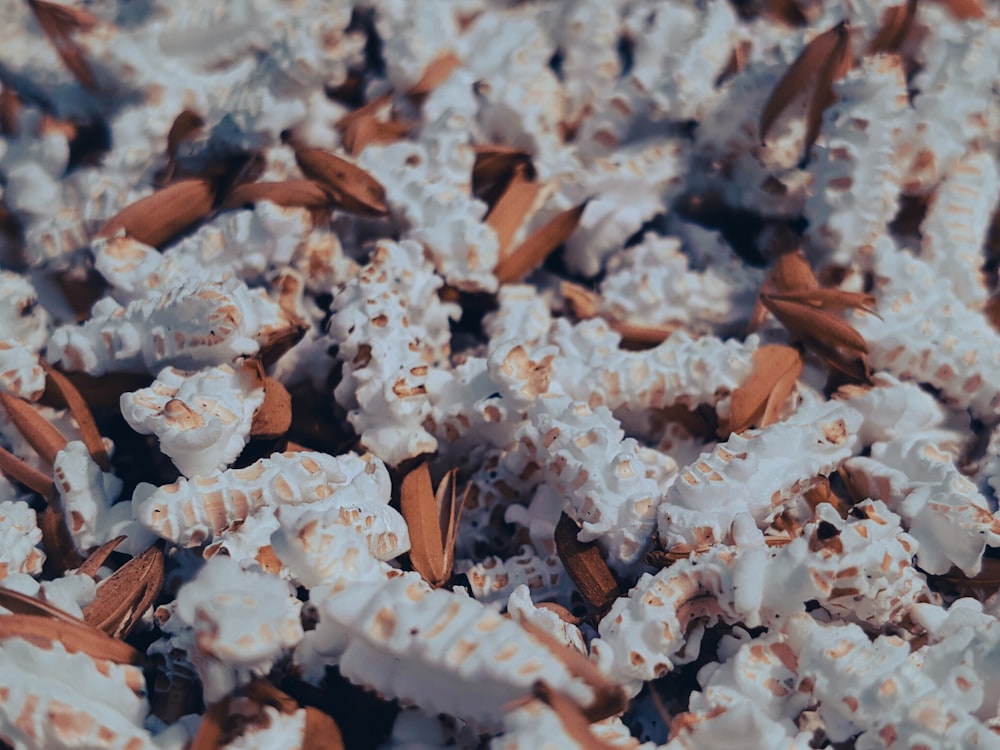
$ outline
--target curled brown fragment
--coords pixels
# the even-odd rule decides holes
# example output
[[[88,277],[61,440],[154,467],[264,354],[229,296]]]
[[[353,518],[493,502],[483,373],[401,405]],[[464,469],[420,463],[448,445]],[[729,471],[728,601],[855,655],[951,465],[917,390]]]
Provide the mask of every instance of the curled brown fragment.
[[[50,503],[58,499],[58,492],[51,474],[46,474],[32,467],[21,459],[15,456],[0,446],[0,471],[11,479],[20,483],[42,496]]]
[[[51,389],[57,393],[59,398],[66,403],[81,432],[82,441],[87,448],[92,458],[104,472],[109,472],[111,468],[109,456],[102,437],[98,429],[92,413],[89,407],[81,394],[66,376],[47,363],[42,359],[41,365],[46,374],[46,389]]]
[[[265,375],[262,365],[257,360],[248,360],[243,366],[252,372],[264,389],[264,400],[253,416],[250,433],[252,437],[265,440],[275,439],[287,433],[291,426],[292,418],[291,396],[282,383]]]
[[[555,529],[555,543],[557,552],[567,572],[583,597],[596,609],[602,610],[609,606],[620,594],[617,582],[611,573],[596,542],[582,542],[578,540],[579,526],[567,514],[563,513]]]
[[[567,696],[556,691],[543,681],[539,681],[533,687],[533,695],[550,707],[557,716],[568,736],[583,750],[613,750],[614,746],[607,743],[594,736],[589,727],[590,723],[579,706]]]
[[[407,93],[411,97],[418,97],[428,94],[442,84],[462,62],[461,58],[455,53],[450,50],[437,56],[425,69],[421,77]]]
[[[454,548],[461,512],[465,499],[464,494],[460,503],[457,498],[456,481],[457,470],[450,471],[442,480],[436,493],[433,489],[427,462],[413,468],[403,479],[400,490],[400,511],[407,523],[411,540],[410,559],[414,569],[429,583],[437,588],[443,585],[451,578],[454,559]]]
[[[67,438],[36,411],[34,407],[25,400],[0,391],[0,402],[14,426],[45,463],[51,466],[55,459],[57,453],[65,448],[68,442]]]
[[[128,644],[113,638],[84,622],[76,619],[55,619],[46,615],[20,614],[0,615],[0,641],[9,638],[21,638],[46,649],[57,640],[70,652],[82,652],[94,658],[125,664],[141,664],[142,655]]]
[[[889,53],[898,53],[912,28],[918,5],[918,0],[908,0],[903,4],[888,8],[883,14],[880,28],[869,44],[867,50],[868,54]]]
[[[312,180],[291,180],[283,182],[256,182],[239,185],[230,192],[220,206],[220,210],[228,210],[263,201],[268,201],[283,207],[299,207],[311,210],[320,210],[328,208],[332,205],[332,196],[319,182]]]
[[[754,352],[752,374],[742,385],[733,391],[730,398],[730,411],[724,433],[739,433],[751,427],[763,427],[776,421],[779,410],[793,389],[804,365],[798,351],[790,347],[779,345],[764,345]]]
[[[76,569],[82,564],[83,560],[77,551],[75,544],[67,526],[65,517],[59,508],[61,498],[57,497],[49,501],[49,507],[43,510],[38,516],[38,526],[42,533],[42,545],[46,552],[46,558],[43,569],[45,575],[51,577],[57,577],[69,570]]]
[[[868,348],[864,338],[852,326],[830,314],[809,305],[788,301],[772,295],[762,295],[761,299],[766,308],[792,333],[797,336],[815,338],[828,347],[843,347],[862,353],[867,353]]]
[[[343,210],[363,216],[380,217],[388,214],[385,189],[377,180],[364,170],[352,163],[325,150],[316,148],[304,148],[296,151],[296,161],[306,176],[324,185],[330,193],[334,200]]]
[[[49,603],[13,590],[0,588],[0,605],[15,614],[40,616],[71,623],[75,625],[79,623],[79,619],[59,608]]]
[[[849,25],[845,21],[814,38],[804,49],[775,86],[762,109],[759,124],[760,138],[764,141],[769,130],[793,101],[812,83],[814,87],[808,105],[806,118],[807,124],[804,152],[808,154],[820,131],[823,113],[835,99],[831,84],[849,70],[851,61]]]
[[[121,535],[107,542],[93,550],[78,568],[77,573],[83,575],[87,575],[91,577],[96,577],[100,569],[105,563],[110,555],[120,543],[126,539],[127,535]]]
[[[516,167],[503,193],[487,214],[484,222],[493,229],[498,238],[499,254],[501,259],[508,253],[515,235],[541,192],[541,185],[529,179],[526,165],[522,164]]]
[[[28,4],[34,14],[39,25],[63,62],[82,86],[94,92],[97,88],[93,74],[85,60],[83,52],[71,35],[74,31],[91,29],[99,22],[97,17],[82,9],[41,0],[28,0]]]
[[[522,150],[497,144],[485,144],[474,147],[476,156],[472,172],[472,179],[473,191],[478,194],[482,192],[488,187],[498,183],[502,184],[509,180],[518,166],[530,167],[530,154]]]
[[[159,183],[164,184],[173,180],[177,166],[177,155],[181,144],[196,135],[204,125],[204,119],[197,113],[189,109],[184,109],[175,119],[167,135],[167,144],[166,148],[167,162]]]
[[[129,205],[108,221],[95,235],[100,238],[109,238],[121,232],[147,245],[161,247],[212,213],[215,196],[215,190],[212,182],[206,179],[194,178],[179,181]]]
[[[22,107],[20,99],[16,93],[11,87],[0,84],[0,135],[9,138],[18,136],[19,130],[19,119]]]
[[[125,638],[153,603],[161,588],[164,578],[164,558],[161,545],[157,543],[127,563],[99,584],[94,600],[84,610],[84,621],[115,638]]]
[[[682,323],[652,325],[654,324],[640,324],[612,319],[607,320],[610,328],[620,334],[622,338],[621,344],[622,348],[632,350],[641,350],[656,347],[663,343],[673,333],[682,327]]]
[[[513,283],[521,280],[537,267],[541,265],[548,256],[568,239],[579,224],[587,204],[585,202],[577,207],[561,212],[546,224],[531,234],[515,249],[498,262],[495,273],[500,283]]]

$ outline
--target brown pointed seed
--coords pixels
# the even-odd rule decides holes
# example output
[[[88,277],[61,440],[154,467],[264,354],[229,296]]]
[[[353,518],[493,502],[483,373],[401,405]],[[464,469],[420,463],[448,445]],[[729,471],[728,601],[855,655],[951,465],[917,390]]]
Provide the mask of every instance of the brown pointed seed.
[[[581,653],[561,642],[546,630],[526,619],[518,619],[520,626],[545,647],[552,655],[556,657],[571,674],[588,684],[594,692],[594,702],[582,710],[589,721],[596,722],[622,712],[628,704],[628,700],[623,689],[608,677],[591,661]]]
[[[0,470],[10,478],[28,487],[42,496],[50,503],[58,499],[58,493],[51,475],[42,472],[30,466],[21,459],[15,456],[0,446]]]
[[[444,577],[445,562],[444,555],[444,542],[440,520],[441,515],[437,505],[428,467],[425,461],[413,469],[403,479],[400,490],[400,510],[408,526],[411,542],[410,559],[414,569],[427,581],[433,585]]]
[[[314,148],[296,150],[296,160],[305,175],[323,184],[330,192],[337,204],[346,211],[364,216],[380,217],[388,214],[388,207],[385,200],[385,189],[377,180],[364,170],[348,161],[322,149]]]
[[[328,208],[332,205],[332,197],[319,182],[312,180],[290,180],[283,182],[257,182],[242,184],[232,190],[220,206],[220,210],[228,210],[263,201],[269,201],[281,207],[300,207],[312,210]]]
[[[28,0],[28,4],[45,34],[66,66],[82,86],[91,91],[96,91],[96,83],[92,73],[84,58],[83,52],[70,35],[78,29],[87,30],[98,23],[97,17],[84,10],[43,0]]]
[[[14,90],[8,86],[0,86],[0,135],[8,138],[17,137],[19,130],[19,118],[22,107],[20,99]]]
[[[682,321],[672,324],[662,324],[658,325],[646,324],[639,324],[609,319],[608,324],[610,328],[620,334],[622,338],[621,344],[622,348],[632,350],[640,350],[652,348],[660,345],[674,332],[683,326]]]
[[[474,147],[476,157],[472,173],[472,180],[474,192],[479,192],[487,186],[508,180],[517,166],[530,164],[530,154],[522,150],[497,144],[485,144]]]
[[[99,585],[94,599],[83,611],[86,622],[116,638],[125,638],[153,603],[161,588],[164,577],[164,558],[161,545],[156,544],[124,565]]]
[[[220,750],[222,743],[224,725],[230,713],[230,696],[226,696],[207,707],[195,735],[186,750]]]
[[[44,565],[43,573],[51,579],[63,575],[66,571],[78,568],[84,560],[77,551],[63,515],[57,508],[60,504],[59,497],[49,501],[49,506],[38,514],[38,526],[42,533],[42,545],[47,554]]]
[[[808,20],[798,0],[768,0],[768,4],[770,13],[790,26],[797,27],[803,26],[807,24]]]
[[[78,390],[67,377],[43,360],[41,360],[42,367],[46,374],[46,389],[51,388],[66,403],[80,430],[82,439],[92,458],[105,473],[110,471],[110,459],[102,437],[89,407]]]
[[[52,604],[13,590],[0,588],[0,605],[15,614],[39,616],[70,623],[74,625],[80,623],[79,619]]]
[[[895,53],[899,52],[912,27],[916,15],[918,0],[908,0],[903,4],[889,8],[883,13],[881,25],[877,33],[870,42],[867,50],[868,54],[889,53]]]
[[[96,377],[83,372],[63,373],[88,404],[98,408],[117,407],[120,402],[120,396],[124,393],[138,390],[150,385],[154,378],[147,373],[109,373]],[[40,403],[59,408],[68,408],[68,404],[56,393],[47,388],[40,399]]]
[[[501,260],[508,254],[514,237],[537,198],[541,190],[541,185],[527,178],[527,165],[521,164],[515,167],[513,174],[504,192],[486,215],[485,221],[495,232],[498,238],[499,254]]]
[[[54,619],[46,615],[13,614],[0,616],[0,640],[13,637],[21,638],[46,649],[55,641],[60,641],[67,651],[85,653],[93,658],[107,660],[117,663],[140,664],[142,659],[141,654],[127,644],[111,637],[80,620]]]
[[[599,548],[595,542],[582,542],[578,540],[579,528],[577,523],[563,512],[555,530],[555,541],[557,553],[571,578],[583,597],[598,610],[602,610],[609,606],[620,594],[617,582],[609,569]]]
[[[793,302],[784,301],[765,294],[761,298],[765,306],[791,333],[801,336],[809,336],[818,340],[826,346],[841,346],[862,353],[867,353],[868,347],[863,337],[851,326],[837,317],[809,306]]]
[[[835,74],[843,68],[845,56],[850,55],[848,26],[843,22],[815,37],[803,50],[779,81],[763,106],[759,123],[759,131],[762,142],[766,137],[767,133],[783,112],[814,79],[816,87],[808,109],[806,147],[807,154],[819,132],[823,111],[832,99],[832,84],[835,79]]]
[[[345,750],[345,745],[341,733],[333,718],[316,707],[308,706],[305,709],[305,727],[301,746],[301,750]]]
[[[159,248],[210,214],[213,209],[215,193],[212,183],[207,179],[195,178],[176,182],[126,207],[106,223],[97,233],[97,237],[110,237],[123,230],[125,234],[147,245]]]
[[[858,309],[877,316],[875,307],[876,301],[873,295],[832,288],[825,288],[802,292],[771,293],[767,296],[773,300],[797,303],[820,310],[841,312],[851,309]]]
[[[960,20],[978,19],[986,17],[985,9],[981,0],[935,0],[944,5],[954,17]]]
[[[511,283],[519,281],[544,262],[547,257],[570,237],[579,223],[587,204],[583,204],[558,214],[544,226],[538,229],[525,239],[521,244],[498,263],[495,272],[500,283]]]
[[[451,577],[454,563],[454,555],[460,519],[465,505],[470,486],[467,486],[460,500],[457,499],[457,469],[453,468],[442,479],[435,494],[435,502],[439,510],[439,523],[442,535],[442,568],[441,577],[433,584],[437,586],[443,586]]]
[[[418,97],[429,93],[441,85],[462,62],[461,58],[451,50],[437,56],[425,69],[420,79],[407,93],[410,97]]]
[[[25,400],[0,391],[0,403],[6,411],[9,418],[16,428],[44,462],[51,466],[57,453],[65,448],[68,442],[66,437],[46,420]]]
[[[336,129],[340,132],[344,147],[350,155],[357,155],[369,144],[395,141],[405,137],[413,127],[413,123],[393,119],[391,115],[392,103],[392,95],[387,93],[369,102],[341,118],[336,124]]]
[[[740,386],[733,391],[730,400],[730,412],[726,430],[733,433],[739,433],[753,426],[763,427],[776,421],[776,414],[792,390],[803,366],[799,352],[792,348],[780,345],[764,345],[753,354],[753,367],[750,377]]]
[[[590,730],[590,723],[580,707],[569,697],[556,691],[543,681],[538,681],[533,688],[533,694],[551,708],[558,718],[568,736],[583,750],[614,750],[614,746],[604,742],[595,736]]]
[[[264,401],[253,416],[251,427],[251,436],[258,439],[267,440],[276,439],[286,434],[291,427],[292,415],[291,395],[280,381],[265,377],[263,381],[264,389]]]
[[[278,688],[264,677],[255,677],[241,689],[245,696],[261,706],[270,706],[285,714],[295,713],[299,708],[298,703],[290,696]]]
[[[83,575],[87,575],[93,578],[97,576],[98,572],[110,555],[120,543],[126,539],[127,535],[121,535],[93,550],[79,567],[77,573]]]
[[[160,185],[168,183],[174,178],[177,166],[177,154],[180,146],[184,141],[193,137],[204,126],[204,119],[193,110],[185,109],[175,118],[168,133],[166,151],[167,163],[159,180]]]

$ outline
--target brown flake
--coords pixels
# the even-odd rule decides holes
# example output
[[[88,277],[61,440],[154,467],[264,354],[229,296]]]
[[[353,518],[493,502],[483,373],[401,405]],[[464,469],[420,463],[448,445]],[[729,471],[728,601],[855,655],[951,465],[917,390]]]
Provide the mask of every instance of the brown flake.
[[[388,207],[385,201],[385,188],[371,175],[356,165],[323,149],[313,148],[304,148],[296,151],[296,160],[305,175],[319,182],[327,188],[334,200],[343,210],[363,216],[379,217],[388,214]]]
[[[110,459],[102,437],[96,425],[92,412],[81,394],[67,377],[42,359],[41,365],[46,374],[46,390],[51,390],[55,392],[60,400],[66,403],[81,432],[82,440],[93,459],[104,472],[110,472]]]
[[[77,573],[81,575],[87,575],[95,579],[100,569],[105,563],[110,555],[120,543],[126,539],[127,535],[121,535],[112,540],[101,545],[91,552],[83,563],[78,568]]]
[[[412,566],[431,586],[440,587],[450,579],[454,560],[454,548],[460,516],[466,497],[462,497],[461,502],[457,502],[456,483],[457,470],[453,469],[444,476],[435,494],[432,486],[428,467],[425,461],[410,471],[403,479],[400,490],[400,510],[408,526],[411,542],[410,558]]]
[[[122,230],[128,236],[153,247],[161,247],[209,215],[213,209],[215,191],[211,181],[199,177],[176,182],[126,207],[106,223],[95,236],[104,238],[111,237]]]
[[[230,192],[220,206],[222,211],[238,208],[261,201],[268,201],[283,207],[300,207],[312,211],[322,211],[331,207],[333,200],[331,194],[326,191],[321,183],[313,180],[289,180],[282,182],[256,182],[241,184]]]
[[[71,36],[74,31],[92,29],[98,22],[97,17],[82,9],[41,0],[28,0],[28,4],[34,14],[39,25],[63,62],[82,86],[91,91],[95,91],[97,87],[93,74],[85,60],[81,49]]]
[[[9,138],[17,137],[19,130],[19,118],[22,107],[21,101],[14,89],[9,86],[0,84],[0,135]]]
[[[160,180],[161,184],[169,183],[174,177],[177,166],[177,155],[181,144],[196,135],[204,125],[204,119],[193,110],[185,109],[177,116],[172,124],[167,136],[167,144],[166,148],[167,162]]]
[[[60,641],[67,651],[85,653],[95,659],[102,659],[117,663],[138,664],[142,662],[142,655],[126,643],[115,639],[84,622],[66,615],[69,619],[56,619],[46,615],[20,614],[0,615],[0,641],[13,637],[21,638],[46,649],[55,641]]]
[[[870,42],[867,50],[868,54],[889,53],[898,53],[902,47],[913,26],[918,4],[917,0],[907,0],[904,4],[888,8],[883,14],[881,25],[877,33]]]
[[[935,0],[944,5],[954,17],[960,20],[979,19],[984,18],[986,14],[981,0]]]
[[[58,493],[51,474],[46,474],[30,466],[25,462],[0,446],[0,471],[10,478],[26,486],[46,499],[50,503],[58,499]]]
[[[451,51],[446,51],[437,56],[425,69],[419,80],[407,93],[409,97],[420,97],[428,94],[442,84],[462,62],[461,58],[455,53]]]
[[[764,427],[777,421],[778,412],[793,389],[802,370],[803,364],[797,350],[781,345],[764,345],[753,354],[753,367],[750,377],[732,393],[730,401],[730,414],[723,433],[741,432],[751,427]]]
[[[600,550],[595,542],[580,542],[578,538],[579,526],[567,514],[563,513],[555,529],[555,538],[556,550],[567,572],[581,594],[597,610],[605,610],[620,594],[618,584],[608,567]]]
[[[301,748],[305,750],[344,750],[345,746],[340,730],[333,718],[316,707],[309,706],[305,708],[306,715],[305,728]]]
[[[25,400],[0,391],[0,403],[6,411],[9,418],[16,428],[44,462],[51,467],[58,452],[64,449],[68,442],[66,437],[46,420]]]
[[[114,637],[125,638],[153,603],[162,585],[164,577],[164,558],[161,544],[156,544],[127,563],[99,584],[94,600],[83,610],[85,621]]]
[[[485,223],[493,228],[498,238],[499,254],[501,260],[507,255],[516,232],[522,225],[526,216],[535,203],[541,190],[541,186],[528,178],[528,170],[526,164],[519,164],[514,170],[505,190],[486,216]]]
[[[500,283],[511,283],[519,281],[544,262],[548,255],[564,243],[572,234],[578,225],[586,206],[586,202],[557,215],[545,225],[531,234],[514,250],[499,261],[495,270],[496,275]]]

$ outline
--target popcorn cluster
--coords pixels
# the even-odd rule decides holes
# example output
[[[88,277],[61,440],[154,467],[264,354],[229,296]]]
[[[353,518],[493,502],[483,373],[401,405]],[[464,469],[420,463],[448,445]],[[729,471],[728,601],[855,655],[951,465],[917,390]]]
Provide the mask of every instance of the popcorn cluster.
[[[1000,57],[1000,12],[987,0],[813,2],[717,0],[483,0],[140,3],[0,0],[0,554],[0,747],[31,748],[337,747],[413,750],[417,748],[937,748],[1000,747],[1000,288]]]

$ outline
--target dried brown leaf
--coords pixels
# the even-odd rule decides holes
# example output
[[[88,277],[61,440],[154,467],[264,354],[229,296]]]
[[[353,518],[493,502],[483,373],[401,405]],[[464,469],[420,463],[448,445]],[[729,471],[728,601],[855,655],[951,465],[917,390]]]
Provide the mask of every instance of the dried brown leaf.
[[[739,433],[753,426],[763,427],[776,421],[776,414],[794,387],[803,365],[798,350],[780,345],[764,345],[754,352],[752,373],[743,384],[732,392],[730,403],[730,414],[726,428],[727,432]]]
[[[883,14],[881,25],[877,33],[870,42],[867,49],[868,54],[889,53],[895,53],[899,52],[912,27],[916,15],[918,0],[908,0],[904,4],[888,8]]]
[[[291,180],[283,182],[256,182],[239,185],[230,192],[220,206],[221,211],[238,208],[261,201],[268,201],[283,207],[300,207],[313,211],[329,208],[332,204],[332,197],[320,183],[313,180]]]
[[[301,746],[301,750],[342,750],[346,747],[339,729],[333,718],[316,707],[308,706],[305,709],[305,727]]]
[[[374,177],[356,165],[325,150],[314,148],[296,150],[296,161],[306,176],[323,184],[329,191],[338,205],[346,211],[364,216],[380,217],[388,213],[385,189]]]
[[[493,228],[498,238],[499,256],[502,260],[509,251],[514,237],[541,192],[541,185],[528,179],[526,165],[522,164],[515,167],[513,174],[504,192],[490,210],[485,219],[486,224]]]
[[[795,336],[813,338],[826,347],[843,347],[861,353],[867,353],[868,347],[863,337],[851,326],[835,316],[807,305],[777,299],[773,296],[765,294],[761,298],[768,310]]]
[[[85,653],[93,658],[107,660],[117,663],[140,664],[143,656],[126,643],[115,639],[82,621],[77,620],[54,619],[46,615],[12,614],[0,616],[0,640],[13,637],[21,638],[46,649],[55,641],[60,641],[67,651]]]
[[[762,140],[766,139],[767,133],[787,107],[815,80],[815,86],[807,112],[807,131],[805,152],[807,153],[818,135],[824,110],[833,101],[832,84],[837,74],[843,69],[845,57],[850,55],[849,29],[845,21],[815,37],[804,49],[775,86],[762,109],[759,125],[759,132]]]
[[[120,543],[126,539],[127,535],[121,535],[93,550],[79,567],[77,573],[81,575],[87,575],[95,579],[98,572],[110,555]]]
[[[540,681],[533,686],[533,694],[551,708],[558,718],[568,736],[583,750],[614,750],[615,746],[602,741],[593,734],[590,729],[590,723],[579,706],[567,696],[554,690],[545,681]]]
[[[560,213],[525,239],[521,244],[498,263],[495,272],[500,283],[510,283],[519,281],[544,262],[547,257],[570,237],[579,223],[587,204],[585,202],[579,206]]]
[[[446,580],[445,567],[444,541],[440,521],[441,515],[436,500],[427,463],[421,463],[407,474],[403,479],[400,490],[400,510],[408,526],[411,542],[410,557],[413,567],[425,580],[434,585],[439,581]]]
[[[83,610],[85,622],[116,638],[125,638],[153,603],[161,588],[164,577],[164,558],[161,545],[156,544],[124,565],[98,586],[94,600]]]
[[[128,236],[153,247],[161,247],[212,212],[215,196],[213,184],[208,179],[195,178],[176,182],[126,207],[106,223],[97,233],[97,237],[110,237],[122,230]]]
[[[584,715],[591,722],[599,721],[622,712],[628,704],[628,699],[623,689],[603,673],[594,663],[578,651],[559,641],[549,632],[525,618],[516,620],[520,626],[545,647],[574,676],[585,682],[594,691],[595,699],[591,705],[583,708]]]
[[[592,606],[599,610],[606,609],[620,594],[618,584],[608,567],[596,542],[582,542],[577,538],[580,530],[575,521],[563,512],[555,530],[555,543],[557,552],[567,572],[581,594]]]
[[[0,391],[0,403],[6,411],[9,418],[16,428],[44,462],[51,466],[57,453],[65,448],[68,442],[66,437],[35,410],[33,406],[23,399],[11,395]]]
[[[41,365],[46,374],[46,389],[50,388],[58,394],[59,398],[66,403],[80,431],[83,442],[95,463],[105,472],[109,472],[111,468],[109,456],[102,437],[98,429],[92,413],[84,398],[67,377],[43,360]]]
[[[51,503],[58,498],[58,493],[51,474],[46,474],[32,467],[0,446],[0,470],[10,478],[26,486],[43,497]]]
[[[442,84],[462,62],[461,58],[455,53],[451,51],[446,51],[437,56],[425,69],[419,80],[407,93],[410,97],[418,97],[428,94]]]

